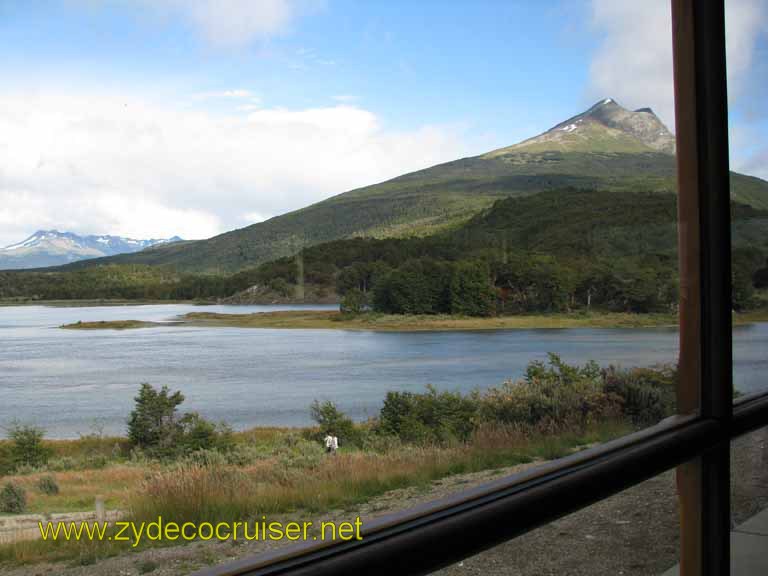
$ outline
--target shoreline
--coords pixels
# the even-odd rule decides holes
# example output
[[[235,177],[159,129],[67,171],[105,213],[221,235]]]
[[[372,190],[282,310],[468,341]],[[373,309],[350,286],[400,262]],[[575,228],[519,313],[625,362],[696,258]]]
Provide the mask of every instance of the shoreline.
[[[170,305],[181,304],[206,306],[207,305],[215,305],[219,302],[204,300],[138,300],[116,299],[96,299],[74,300],[37,300],[26,299],[22,300],[0,300],[0,308],[9,307],[37,306],[67,308],[123,306],[132,306],[161,305],[166,304]]]
[[[237,314],[191,312],[178,317],[169,322],[154,322],[134,320],[83,322],[63,325],[59,328],[74,330],[124,329],[147,328],[161,326],[228,327],[272,329],[302,329],[394,332],[469,331],[527,329],[610,328],[676,328],[678,324],[677,315],[666,314],[595,313],[585,314],[543,314],[493,317],[484,318],[440,315],[428,316],[389,315],[368,313],[352,316],[335,311],[319,310],[300,310]],[[733,324],[740,325],[768,321],[768,310],[764,309],[742,314],[734,315]]]

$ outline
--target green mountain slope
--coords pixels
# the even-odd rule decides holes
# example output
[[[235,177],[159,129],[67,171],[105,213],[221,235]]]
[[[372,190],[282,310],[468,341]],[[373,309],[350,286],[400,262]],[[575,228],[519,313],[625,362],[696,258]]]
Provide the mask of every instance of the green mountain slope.
[[[361,236],[380,238],[422,236],[456,227],[501,198],[523,196],[544,191],[569,187],[624,192],[630,191],[673,192],[675,188],[674,138],[649,108],[631,112],[608,99],[532,139],[479,156],[457,160],[398,177],[385,182],[347,192],[299,210],[205,240],[151,249],[140,253],[100,259],[74,264],[69,268],[79,268],[110,263],[130,263],[173,266],[180,270],[192,272],[231,272],[296,252],[299,248],[333,240]],[[760,209],[768,209],[768,181],[732,173],[732,199]]]
[[[406,238],[351,238],[318,244],[302,250],[304,292],[309,302],[334,301],[334,297],[356,287],[371,296],[393,271],[417,275],[398,284],[404,290],[418,289],[425,282],[435,289],[449,285],[446,274],[469,266],[492,282],[500,296],[509,296],[508,289],[526,297],[502,311],[539,311],[583,306],[586,300],[610,310],[633,311],[669,310],[677,301],[677,238],[676,197],[670,193],[559,189],[499,200],[458,227],[429,236]],[[229,298],[242,304],[291,300],[297,292],[298,270],[296,257],[284,257],[227,276],[180,274],[163,266],[113,265],[70,271],[0,271],[0,298],[73,299],[208,299]],[[765,284],[768,277],[768,212],[732,201],[731,208],[734,251],[733,265],[737,304],[744,309],[758,304],[752,293]]]

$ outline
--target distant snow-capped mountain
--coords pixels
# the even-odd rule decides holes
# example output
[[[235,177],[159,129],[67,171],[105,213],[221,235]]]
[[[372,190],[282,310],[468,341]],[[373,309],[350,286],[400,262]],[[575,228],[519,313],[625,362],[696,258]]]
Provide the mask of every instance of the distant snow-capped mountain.
[[[180,241],[178,235],[168,239],[156,239],[140,240],[108,235],[93,235],[81,236],[73,233],[54,230],[39,230],[23,241],[0,249],[0,269],[26,269],[61,265],[81,260],[134,252],[157,245]]]

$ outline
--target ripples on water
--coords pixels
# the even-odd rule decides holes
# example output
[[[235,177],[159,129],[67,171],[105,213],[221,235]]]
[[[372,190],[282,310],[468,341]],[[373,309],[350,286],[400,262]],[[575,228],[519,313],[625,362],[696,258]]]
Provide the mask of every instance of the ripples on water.
[[[260,425],[303,425],[309,423],[308,405],[315,399],[330,399],[358,420],[376,414],[387,390],[422,391],[427,383],[440,389],[465,391],[492,386],[522,375],[528,362],[555,352],[571,363],[593,359],[604,365],[638,366],[675,361],[677,354],[677,332],[673,329],[564,329],[410,333],[186,327],[159,327],[121,331],[64,331],[57,326],[78,321],[131,319],[161,321],[195,310],[237,313],[259,312],[302,308],[294,306],[236,306],[149,305],[140,306],[65,308],[30,306],[0,308],[0,426],[15,418],[45,427],[51,437],[73,437],[88,432],[97,419],[107,433],[122,434],[140,382],[182,390],[186,397],[183,410],[197,410],[213,420],[225,420],[238,428]],[[744,392],[768,386],[763,377],[768,371],[768,323],[734,328],[735,385]]]

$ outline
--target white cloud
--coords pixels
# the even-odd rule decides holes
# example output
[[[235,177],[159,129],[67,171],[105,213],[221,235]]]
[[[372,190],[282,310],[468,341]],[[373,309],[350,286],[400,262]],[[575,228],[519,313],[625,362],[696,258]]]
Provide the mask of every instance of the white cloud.
[[[258,99],[252,93],[251,91],[244,89],[229,89],[231,90],[211,91],[197,93],[192,96],[196,99],[204,100],[213,99]]]
[[[257,212],[249,212],[242,215],[242,220],[248,224],[252,224],[262,222],[271,217]]]
[[[597,30],[604,34],[604,39],[596,54],[590,69],[591,82],[589,96],[595,100],[609,95],[628,108],[651,106],[668,126],[674,127],[674,104],[672,62],[671,13],[669,0],[646,0],[639,2],[608,0],[592,0],[592,21]],[[768,0],[729,0],[726,4],[726,24],[729,95],[732,100],[738,98],[748,88],[749,72],[758,35],[768,33]]]
[[[165,8],[183,16],[212,44],[224,46],[239,46],[246,45],[256,40],[270,37],[283,31],[295,16],[297,11],[297,2],[293,0],[152,0],[150,5],[156,8]]]
[[[247,104],[241,105],[236,107],[237,110],[243,112],[250,112],[261,109],[262,107],[260,104],[256,103],[250,103],[252,104]]]
[[[749,156],[747,160],[741,165],[743,171],[764,179],[768,181],[768,146],[766,146]]]
[[[330,195],[468,154],[456,128],[426,126],[403,133],[385,129],[373,112],[351,105],[307,109],[259,108],[247,114],[227,115],[204,110],[169,107],[127,95],[55,92],[0,94],[0,246],[16,242],[38,228],[53,227],[83,233],[112,233],[135,237],[161,237],[177,234],[186,238],[206,237],[316,202]]]

